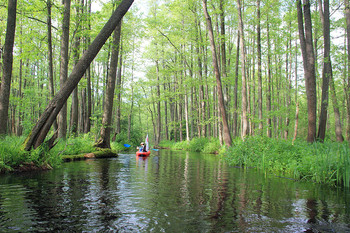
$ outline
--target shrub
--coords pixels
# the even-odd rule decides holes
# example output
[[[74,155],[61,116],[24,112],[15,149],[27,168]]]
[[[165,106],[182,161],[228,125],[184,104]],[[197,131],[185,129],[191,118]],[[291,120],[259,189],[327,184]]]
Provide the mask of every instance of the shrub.
[[[220,151],[221,147],[219,139],[214,138],[210,140],[205,144],[203,149],[202,152],[206,153],[215,154],[213,153],[218,153]]]

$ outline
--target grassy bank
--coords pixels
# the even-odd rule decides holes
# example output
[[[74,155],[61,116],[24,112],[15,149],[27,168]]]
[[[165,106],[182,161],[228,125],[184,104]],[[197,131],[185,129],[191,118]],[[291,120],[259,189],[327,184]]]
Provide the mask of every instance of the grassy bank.
[[[221,148],[219,140],[214,138],[210,139],[206,138],[193,138],[192,140],[188,142],[189,141],[176,142],[165,140],[160,142],[159,145],[162,148],[166,148],[174,150],[183,150],[197,152],[216,154],[222,151],[225,148]]]
[[[124,150],[125,148],[122,143],[112,143],[112,151],[100,150],[97,149],[93,146],[95,141],[90,135],[83,135],[85,136],[75,138],[71,137],[66,140],[62,140],[58,141],[57,145],[50,150],[49,150],[43,146],[29,152],[22,150],[23,144],[25,137],[16,137],[8,136],[0,140],[0,173],[9,171],[20,170],[19,168],[27,165],[39,167],[57,167],[64,161],[84,159],[85,154],[93,153],[95,157],[105,157],[111,156],[111,152],[115,153]]]
[[[323,143],[318,142],[311,144],[300,140],[295,142],[278,139],[274,139],[266,137],[255,136],[246,138],[246,140],[236,139],[231,148],[220,147],[219,139],[194,138],[189,142],[185,141],[176,143],[172,141],[162,141],[159,146],[163,148],[167,148],[175,150],[181,150],[194,151],[206,153],[219,153],[232,166],[255,168],[267,173],[271,173],[280,176],[292,178],[298,180],[304,179],[319,183],[323,183],[341,186],[349,188],[350,184],[350,150],[347,143],[340,143],[327,141]]]
[[[277,175],[293,178],[298,180],[305,179],[320,183],[324,183],[343,186],[349,188],[350,183],[350,151],[347,143],[342,144],[335,142],[315,143],[311,144],[303,141],[296,141],[293,145],[291,141],[274,139],[256,136],[247,138],[245,141],[239,140],[235,141],[233,145],[225,152],[224,156],[228,163],[235,166],[250,167],[254,167],[265,172],[273,173]]]

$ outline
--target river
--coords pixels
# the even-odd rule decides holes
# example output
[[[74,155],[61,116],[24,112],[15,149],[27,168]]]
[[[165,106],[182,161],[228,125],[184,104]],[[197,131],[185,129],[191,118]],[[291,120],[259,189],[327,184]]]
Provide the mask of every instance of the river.
[[[288,179],[260,173],[252,169],[230,168],[219,156],[179,151],[162,150],[151,154],[148,158],[138,158],[133,154],[121,154],[118,158],[91,160],[65,163],[59,168],[49,171],[30,173],[0,175],[0,232],[350,232],[350,194],[343,189],[319,185],[309,182],[298,182]]]

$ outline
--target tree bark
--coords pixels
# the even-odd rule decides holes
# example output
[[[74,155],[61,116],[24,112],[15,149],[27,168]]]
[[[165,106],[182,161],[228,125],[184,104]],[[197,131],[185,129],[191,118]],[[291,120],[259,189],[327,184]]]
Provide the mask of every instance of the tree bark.
[[[348,60],[347,65],[347,90],[348,90],[346,98],[347,100],[347,134],[346,132],[347,137],[347,141],[350,142],[350,90],[349,92],[350,88],[350,7],[349,0],[344,0],[345,6],[346,26],[346,30],[347,50],[347,56]]]
[[[311,19],[310,4],[309,0],[304,0],[303,11],[301,5],[301,0],[297,0],[298,24],[300,42],[303,60],[304,72],[306,87],[307,100],[308,112],[308,132],[307,141],[311,143],[315,141],[316,135],[316,106],[317,102],[316,93],[316,84],[315,63],[314,50],[313,46],[312,33],[312,24]],[[304,24],[303,19],[305,22],[305,32],[304,29]]]
[[[324,59],[323,63],[322,84],[322,90],[321,109],[318,132],[317,138],[322,142],[324,141],[326,132],[327,118],[328,112],[329,90],[329,82],[332,71],[330,56],[330,38],[329,5],[329,1],[325,0],[324,3],[324,13],[322,9],[322,4],[321,0],[319,0],[319,6],[320,16],[323,26],[324,48]]]
[[[51,9],[52,5],[51,0],[47,0],[47,14],[48,12],[47,19],[47,24],[48,42],[48,54],[49,62],[48,66],[49,72],[49,85],[50,97],[52,98],[54,95],[54,83],[53,64],[53,57],[52,52],[53,54],[52,43],[52,34],[51,29],[52,25],[51,14]],[[54,124],[54,130],[56,131],[58,128],[57,121],[55,121]]]
[[[120,51],[120,56],[119,67],[117,75],[116,85],[117,97],[116,122],[116,129],[115,134],[113,138],[114,141],[116,136],[116,135],[120,133],[121,131],[121,103],[122,105],[121,98],[122,80],[122,76],[123,58],[123,44],[121,40]]]
[[[267,42],[268,46],[267,50],[267,68],[268,72],[267,77],[267,88],[266,93],[267,91],[266,97],[267,115],[267,137],[272,137],[272,128],[271,109],[272,111],[271,104],[271,94],[272,96],[271,89],[272,84],[271,77],[271,47],[270,42],[269,23],[269,19],[267,15]]]
[[[7,25],[5,42],[4,46],[3,63],[3,74],[0,86],[0,136],[4,136],[7,132],[8,113],[11,83],[13,62],[13,50],[15,37],[16,21],[16,16],[17,0],[8,0],[8,10]]]
[[[157,98],[158,96],[157,105],[157,133],[156,144],[158,145],[161,139],[161,105],[160,89],[160,85],[159,62],[160,61],[156,60],[156,66],[157,84]]]
[[[241,10],[241,4],[240,0],[237,0],[238,17],[239,21],[240,39],[241,60],[242,90],[242,131],[241,136],[243,139],[247,136],[248,136],[249,129],[248,125],[247,106],[248,108],[247,101],[247,90],[246,69],[245,64],[246,60],[245,53],[244,32],[243,20]]]
[[[73,48],[73,58],[74,64],[77,64],[80,54],[81,36],[80,32],[82,28],[81,21],[81,17],[83,13],[82,11],[83,7],[83,3],[80,3],[80,0],[76,0],[76,22],[77,20],[75,32],[76,31],[77,32],[75,35],[75,42]],[[71,134],[75,136],[77,136],[78,132],[79,118],[79,106],[78,89],[78,85],[74,90],[72,96],[71,112],[70,123]]]
[[[71,0],[64,0],[64,11],[62,27],[61,47],[60,54],[60,87],[62,88],[67,80],[68,72],[69,55],[68,51],[69,47],[69,40],[70,10]],[[67,134],[67,103],[64,103],[59,115],[58,126],[58,137],[61,138],[65,139]]]
[[[84,121],[85,122],[84,127],[84,133],[89,133],[91,129],[91,120],[90,120],[92,113],[92,97],[91,78],[91,66],[89,66],[86,73],[87,83],[86,91],[87,95],[87,100],[86,113]],[[88,0],[87,6],[88,10],[87,9],[88,13],[88,31],[91,32],[91,23],[90,19],[91,15],[91,0]],[[87,34],[86,43],[87,45],[90,44],[91,39],[89,34],[88,36]]]
[[[110,66],[110,71],[108,77],[106,91],[104,109],[103,114],[102,125],[100,133],[100,138],[95,145],[96,147],[105,148],[110,148],[110,135],[112,127],[112,122],[113,104],[114,94],[116,79],[118,63],[121,32],[121,20],[115,29],[113,36],[113,40],[111,57]]]
[[[211,19],[208,13],[207,8],[206,0],[202,0],[203,4],[203,9],[205,17],[207,21],[208,31],[210,40],[214,70],[216,79],[217,86],[219,107],[221,111],[221,114],[223,126],[223,131],[224,131],[223,135],[226,146],[230,147],[232,143],[231,135],[229,129],[228,122],[226,116],[226,112],[222,90],[221,80],[220,73],[218,65],[216,50],[213,32],[212,26]]]
[[[238,84],[239,66],[240,48],[240,32],[238,29],[237,36],[236,58],[235,71],[235,75],[234,94],[234,102],[233,127],[233,133],[234,137],[238,137],[239,136],[238,129]]]
[[[59,112],[62,108],[64,104],[67,100],[69,96],[77,85],[87,69],[100,50],[121,20],[132,4],[134,0],[123,0],[114,12],[111,17],[101,30],[92,43],[84,53],[80,59],[77,65],[73,68],[72,72],[62,88],[57,92],[55,96],[50,102],[34,127],[31,133],[28,137],[25,142],[25,150],[29,150],[33,148],[36,148],[42,144],[44,140]]]

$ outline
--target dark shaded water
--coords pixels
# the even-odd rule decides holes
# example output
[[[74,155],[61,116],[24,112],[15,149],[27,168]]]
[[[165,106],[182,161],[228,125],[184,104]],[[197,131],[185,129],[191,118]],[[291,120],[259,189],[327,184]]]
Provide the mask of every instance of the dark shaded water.
[[[155,232],[350,232],[350,194],[342,190],[270,176],[266,177],[254,171],[229,167],[221,160],[215,156],[185,152],[161,151],[155,152],[147,159],[137,159],[135,155],[122,155],[114,159],[90,160],[63,164],[61,168],[46,172],[31,174],[7,175],[0,176],[0,232]]]

